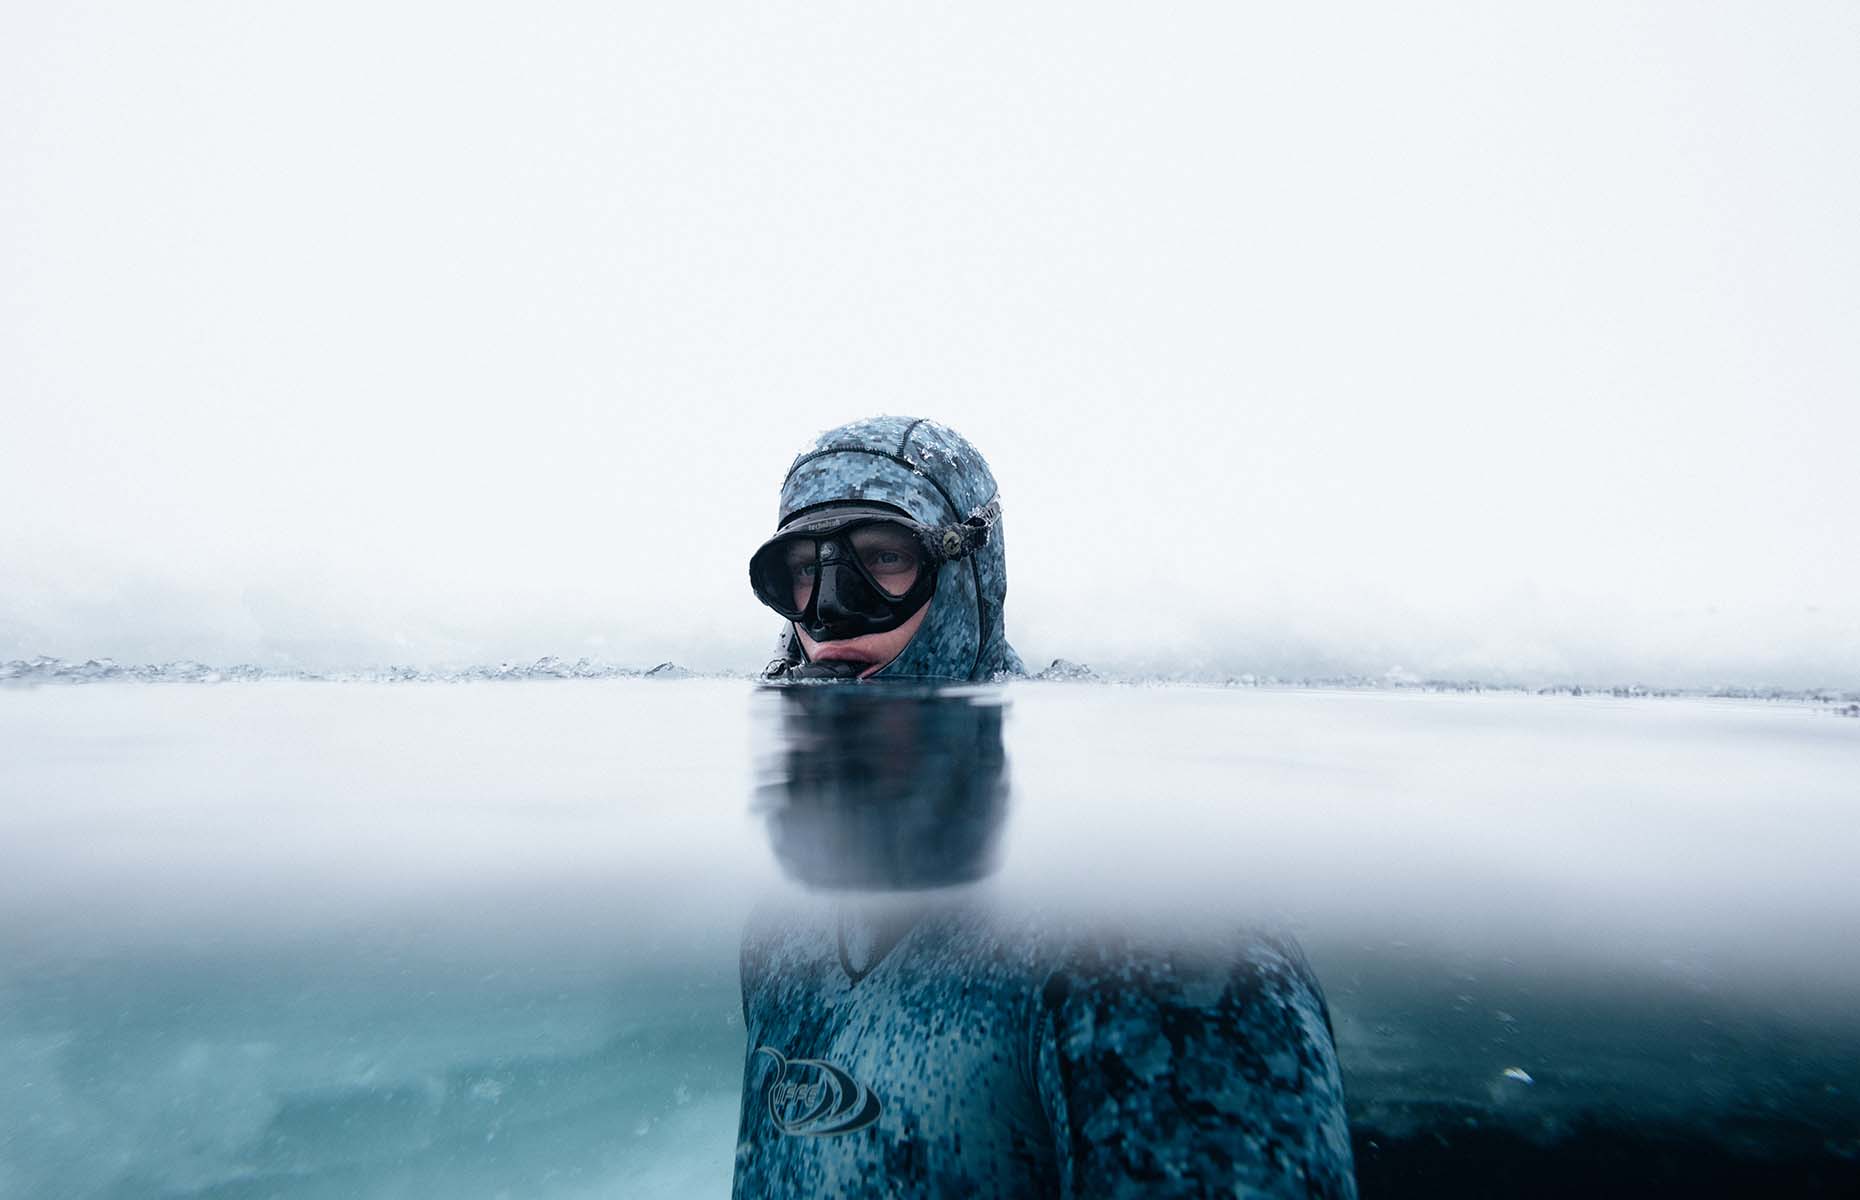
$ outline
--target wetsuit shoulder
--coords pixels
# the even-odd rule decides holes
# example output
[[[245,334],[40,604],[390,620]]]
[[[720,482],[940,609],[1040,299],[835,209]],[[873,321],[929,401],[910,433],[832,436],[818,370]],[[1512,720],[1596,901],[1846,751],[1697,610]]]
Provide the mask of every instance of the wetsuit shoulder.
[[[1038,1096],[1051,1126],[1061,1195],[1068,1197],[1245,1195],[1354,1198],[1355,1182],[1341,1082],[1327,1010],[1319,985],[1294,941],[1263,931],[1250,931],[1216,942],[1175,945],[1114,935],[1086,937],[1068,950],[1042,986],[1036,1027]]]

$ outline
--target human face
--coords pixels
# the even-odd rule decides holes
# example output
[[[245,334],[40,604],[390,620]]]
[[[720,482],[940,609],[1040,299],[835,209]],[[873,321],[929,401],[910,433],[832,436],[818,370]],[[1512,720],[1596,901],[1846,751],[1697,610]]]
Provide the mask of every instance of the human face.
[[[858,678],[866,678],[887,666],[901,653],[920,627],[934,601],[926,603],[901,625],[886,632],[825,641],[814,641],[797,623],[795,632],[810,661],[836,661],[871,664],[859,673]]]

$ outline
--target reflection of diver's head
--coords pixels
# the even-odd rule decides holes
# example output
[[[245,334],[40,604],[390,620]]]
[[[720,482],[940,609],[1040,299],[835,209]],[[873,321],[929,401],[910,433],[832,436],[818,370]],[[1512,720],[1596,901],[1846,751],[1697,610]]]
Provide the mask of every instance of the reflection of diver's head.
[[[938,695],[928,689],[784,686],[765,693],[780,704],[783,747],[775,773],[758,790],[773,849],[786,874],[809,887],[838,890],[899,891],[940,887],[976,881],[993,870],[1008,799],[1000,696]]]
[[[995,480],[980,453],[958,433],[928,420],[880,416],[829,430],[795,458],[783,483],[775,534],[753,554],[748,575],[758,600],[784,617],[780,658],[770,665],[769,675],[801,678],[971,681],[1021,673],[1021,662],[1004,639],[1005,554]]]

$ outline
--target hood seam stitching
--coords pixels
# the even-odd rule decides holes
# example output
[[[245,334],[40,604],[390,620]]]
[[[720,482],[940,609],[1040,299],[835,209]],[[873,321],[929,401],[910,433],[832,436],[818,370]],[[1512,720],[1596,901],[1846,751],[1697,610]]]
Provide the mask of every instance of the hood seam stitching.
[[[926,418],[916,418],[908,425],[900,439],[896,453],[900,456],[904,456],[907,450],[910,439],[916,428],[924,422]]]

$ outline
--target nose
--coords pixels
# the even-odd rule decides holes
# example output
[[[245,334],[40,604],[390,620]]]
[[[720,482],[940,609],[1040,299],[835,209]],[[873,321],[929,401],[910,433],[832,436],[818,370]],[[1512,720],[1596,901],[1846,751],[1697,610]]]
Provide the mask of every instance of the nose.
[[[818,589],[816,599],[816,616],[819,623],[830,629],[837,625],[860,624],[871,616],[875,597],[858,572],[848,563],[823,557],[819,570]]]

